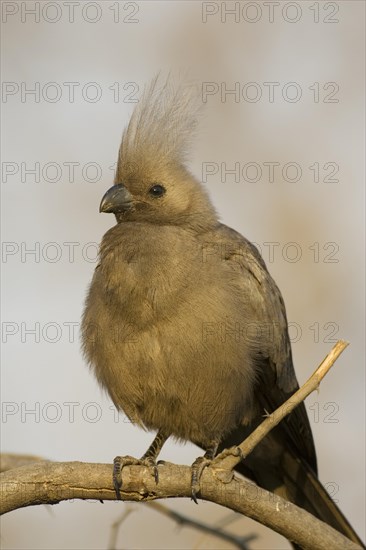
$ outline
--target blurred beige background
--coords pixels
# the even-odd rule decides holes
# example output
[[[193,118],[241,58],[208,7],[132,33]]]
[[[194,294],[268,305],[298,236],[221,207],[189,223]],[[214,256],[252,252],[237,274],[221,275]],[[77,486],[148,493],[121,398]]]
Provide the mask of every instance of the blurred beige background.
[[[109,398],[101,394],[80,353],[78,329],[85,293],[95,266],[96,244],[115,219],[98,213],[100,198],[111,184],[121,132],[144,85],[158,69],[189,67],[211,90],[192,156],[191,169],[206,185],[223,221],[257,243],[286,300],[298,380],[303,383],[339,337],[352,343],[317,392],[306,401],[317,446],[320,476],[360,535],[365,538],[364,243],[364,3],[359,1],[323,2],[111,2],[2,2],[3,143],[2,148],[2,405],[1,450],[38,455],[55,460],[110,462],[116,454],[142,455],[154,436],[116,417]],[[123,512],[124,504],[75,501],[17,511],[2,518],[1,544],[4,549],[107,549],[110,525]],[[186,528],[180,529],[156,512],[137,505],[120,532],[117,548],[230,548],[229,544]],[[286,541],[243,517],[227,527],[236,534],[259,533],[250,549],[290,548]],[[228,516],[228,511],[209,504],[178,500],[165,504],[205,522],[218,523]],[[199,453],[196,447],[168,441],[160,458],[190,464]],[[224,173],[236,166],[237,174]]]

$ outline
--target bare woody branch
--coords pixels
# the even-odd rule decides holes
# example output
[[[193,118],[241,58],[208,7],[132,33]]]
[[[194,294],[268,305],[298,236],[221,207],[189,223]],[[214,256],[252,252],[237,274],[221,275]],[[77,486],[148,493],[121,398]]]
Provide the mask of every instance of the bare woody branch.
[[[358,546],[335,530],[295,505],[259,487],[250,481],[232,476],[227,476],[224,482],[219,479],[224,461],[227,468],[230,456],[216,463],[218,467],[213,466],[204,470],[200,484],[201,488],[200,494],[202,499],[219,504],[253,519],[272,529],[307,550],[357,550]],[[69,463],[55,463],[42,461],[9,470],[1,474],[0,479],[1,502],[0,513],[4,513],[26,506],[41,504],[53,504],[70,499],[115,500],[116,496],[112,483],[112,465],[73,462]],[[157,484],[149,469],[141,466],[128,466],[123,469],[122,499],[128,501],[149,501],[161,498],[191,497],[191,468],[167,463],[159,466],[159,483]],[[320,382],[347,344],[339,341],[311,378],[285,403],[264,421],[240,447],[247,455],[263,437],[301,402],[304,398],[317,388]]]
[[[206,468],[203,473],[201,483],[201,498],[222,505],[257,521],[278,532],[288,539],[294,541],[306,550],[357,550],[358,546],[326,524],[318,520],[302,509],[244,479],[233,477],[227,484],[217,479],[214,468]],[[59,463],[39,462],[1,473],[1,499],[0,512],[3,513],[26,506],[44,504],[53,504],[70,499],[116,500],[116,496],[112,483],[112,465],[74,462]],[[166,464],[159,466],[159,483],[156,484],[149,468],[138,466],[126,466],[123,470],[122,500],[140,502],[162,498],[191,497],[191,467]]]
[[[318,389],[320,383],[337,359],[349,344],[347,341],[339,340],[307,381],[286,401],[263,421],[239,446],[243,457],[234,456],[236,447],[231,450],[224,450],[221,454],[216,457],[215,462],[220,463],[220,468],[231,469],[243,458],[249,455],[260,441],[294,409],[314,391]]]
[[[154,509],[174,521],[180,526],[184,525],[229,542],[234,546],[240,550],[247,550],[248,548],[247,543],[258,538],[255,534],[239,537],[241,536],[234,535],[219,527],[214,525],[208,525],[202,522],[189,517],[175,511],[167,507],[156,501],[149,501],[146,505]]]

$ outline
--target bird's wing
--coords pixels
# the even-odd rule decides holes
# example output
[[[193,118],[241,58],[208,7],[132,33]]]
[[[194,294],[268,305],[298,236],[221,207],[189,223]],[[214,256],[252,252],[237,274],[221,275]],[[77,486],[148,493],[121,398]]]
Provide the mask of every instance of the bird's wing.
[[[298,389],[298,385],[292,361],[291,348],[288,332],[285,307],[280,291],[268,272],[265,264],[256,247],[238,233],[226,226],[220,224],[214,233],[213,240],[230,270],[238,273],[239,285],[246,300],[251,301],[244,306],[256,312],[256,323],[273,323],[273,332],[269,340],[262,339],[261,349],[256,352],[254,359],[257,367],[258,375],[255,396],[260,408],[259,414],[250,425],[238,426],[220,445],[219,450],[238,444],[244,440],[261,422],[266,412],[272,412],[292,395]],[[258,444],[251,454],[234,469],[257,482],[260,486],[277,493],[304,508],[336,529],[364,548],[362,541],[317,478],[317,468],[315,448],[309,422],[304,403],[300,404]]]
[[[298,388],[298,384],[294,370],[284,302],[279,289],[269,273],[263,260],[256,247],[236,231],[220,223],[215,232],[215,238],[224,252],[224,260],[238,275],[238,284],[244,295],[251,303],[246,305],[253,313],[256,324],[264,326],[264,330],[259,332],[260,340],[260,348],[254,351],[253,360],[256,366],[258,375],[256,390],[256,397],[261,409],[261,415],[272,412],[293,394]],[[305,407],[302,402],[281,424],[281,429],[284,433],[288,444],[293,448],[295,455],[306,461],[313,471],[317,472],[316,456],[312,433]],[[264,418],[257,418],[258,423]]]

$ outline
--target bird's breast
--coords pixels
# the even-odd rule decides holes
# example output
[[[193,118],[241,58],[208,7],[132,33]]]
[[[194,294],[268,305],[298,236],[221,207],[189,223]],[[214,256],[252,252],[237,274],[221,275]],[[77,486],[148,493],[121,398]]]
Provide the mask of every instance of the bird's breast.
[[[107,249],[101,257],[101,262],[93,280],[106,304],[118,306],[119,312],[124,312],[127,317],[133,316],[134,322],[139,322],[142,327],[156,319],[163,320],[174,313],[181,305],[188,302],[193,289],[191,285],[197,286],[202,276],[202,272],[205,266],[202,261],[202,251],[198,242],[188,234],[173,228],[156,228],[146,235],[141,230],[134,233],[133,239],[128,238],[129,234],[123,234],[124,238]]]
[[[201,425],[207,413],[207,406],[227,398],[226,409],[234,408],[237,414],[242,415],[254,376],[246,342],[239,335],[241,326],[245,321],[245,304],[233,290],[229,272],[221,260],[216,263],[204,261],[200,244],[188,235],[177,234],[172,231],[149,240],[145,238],[123,239],[108,250],[102,250],[100,265],[95,272],[87,300],[83,321],[84,349],[98,379],[107,389],[116,405],[135,421],[141,421],[149,428],[159,428],[158,413],[175,419],[184,418],[188,413],[197,420],[196,425]],[[214,412],[212,425],[224,429],[221,421]],[[183,427],[174,433],[180,437],[189,438]],[[218,388],[228,388],[227,395],[223,396]]]

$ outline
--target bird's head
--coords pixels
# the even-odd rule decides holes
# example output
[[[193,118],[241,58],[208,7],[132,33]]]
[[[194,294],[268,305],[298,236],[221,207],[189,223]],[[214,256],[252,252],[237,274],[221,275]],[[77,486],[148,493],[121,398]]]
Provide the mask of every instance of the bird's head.
[[[140,102],[135,108],[128,126],[123,135],[118,159],[115,183],[103,196],[100,206],[100,212],[114,213],[118,223],[129,222],[144,222],[163,225],[179,225],[200,231],[214,226],[217,222],[217,215],[205,190],[184,165],[184,161],[197,121],[198,112],[201,106],[196,87],[176,82],[169,76],[162,84],[160,77],[156,77],[145,91]]]
[[[205,190],[183,166],[167,167],[161,166],[158,174],[154,175],[141,173],[139,179],[125,180],[112,186],[103,196],[100,206],[100,212],[114,213],[118,223],[135,221],[161,225],[175,225],[187,227],[196,230],[204,230],[214,226],[217,222],[217,215]]]

